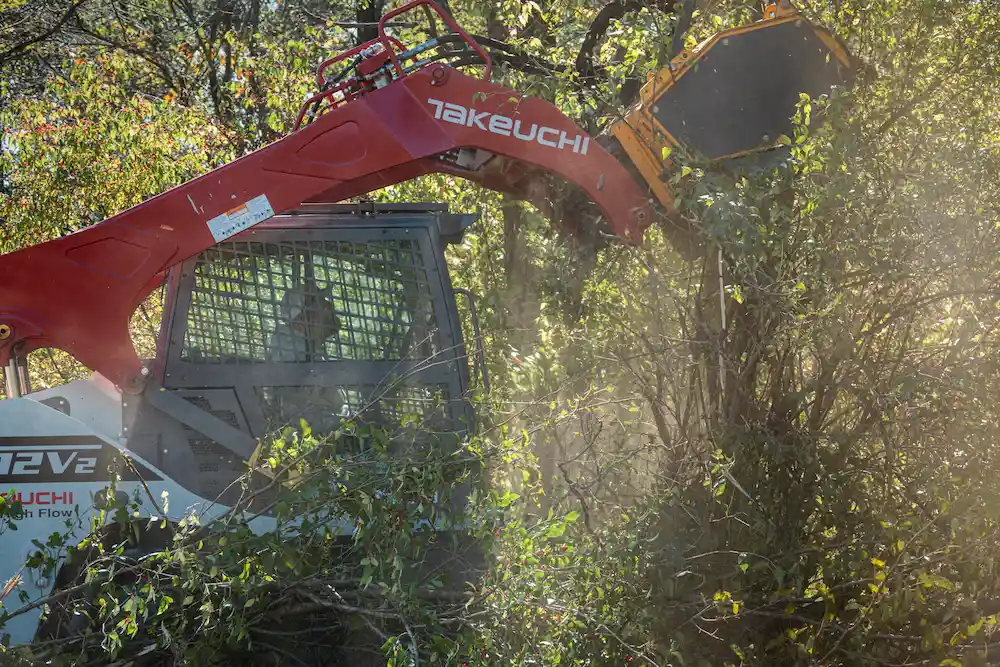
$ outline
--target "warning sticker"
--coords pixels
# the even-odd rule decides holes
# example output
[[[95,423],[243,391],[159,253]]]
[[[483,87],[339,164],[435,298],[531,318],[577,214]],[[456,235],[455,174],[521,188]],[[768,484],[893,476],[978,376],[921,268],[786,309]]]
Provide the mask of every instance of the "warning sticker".
[[[262,221],[269,219],[275,214],[265,194],[259,196],[208,221],[207,224],[216,242],[220,242]]]

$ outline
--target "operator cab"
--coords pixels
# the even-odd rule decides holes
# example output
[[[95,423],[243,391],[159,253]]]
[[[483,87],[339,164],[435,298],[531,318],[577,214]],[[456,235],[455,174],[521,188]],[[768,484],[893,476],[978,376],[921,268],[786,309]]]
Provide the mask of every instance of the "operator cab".
[[[392,429],[404,420],[418,421],[421,436],[460,439],[472,426],[473,413],[467,398],[473,371],[478,378],[481,366],[469,360],[454,291],[445,262],[445,245],[459,242],[475,216],[449,213],[446,206],[434,204],[364,205],[307,204],[274,218],[210,248],[173,268],[166,282],[165,312],[152,377],[158,384],[124,405],[129,448],[193,493],[227,504],[227,493],[240,493],[233,481],[245,473],[259,443],[280,437],[287,426],[298,430],[303,419],[317,435],[332,434],[345,419]]]

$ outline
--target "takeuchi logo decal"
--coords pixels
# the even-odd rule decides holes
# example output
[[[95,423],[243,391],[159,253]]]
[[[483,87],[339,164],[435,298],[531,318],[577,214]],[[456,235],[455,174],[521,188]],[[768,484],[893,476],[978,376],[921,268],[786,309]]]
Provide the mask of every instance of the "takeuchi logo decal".
[[[529,126],[509,117],[489,112],[482,112],[456,104],[428,98],[428,103],[433,106],[435,119],[471,128],[475,127],[484,131],[503,136],[509,136],[527,142],[536,142],[541,145],[562,150],[572,149],[573,154],[587,155],[591,137],[579,134],[572,137],[562,130],[533,123]]]

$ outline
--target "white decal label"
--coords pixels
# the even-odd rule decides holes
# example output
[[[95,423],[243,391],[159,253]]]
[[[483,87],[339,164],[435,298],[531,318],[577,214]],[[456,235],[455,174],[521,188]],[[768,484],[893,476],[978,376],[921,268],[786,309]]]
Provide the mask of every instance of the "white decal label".
[[[246,202],[246,203],[216,217],[206,223],[216,242],[220,242],[262,221],[269,219],[275,214],[266,196],[263,194]]]
[[[456,104],[428,98],[427,102],[434,108],[435,118],[447,122],[481,130],[503,136],[511,136],[525,142],[534,142],[560,150],[572,149],[573,153],[587,155],[591,137],[584,135],[569,136],[565,131],[532,123],[530,127],[522,126],[522,121],[489,112],[479,112],[474,108],[467,108]]]

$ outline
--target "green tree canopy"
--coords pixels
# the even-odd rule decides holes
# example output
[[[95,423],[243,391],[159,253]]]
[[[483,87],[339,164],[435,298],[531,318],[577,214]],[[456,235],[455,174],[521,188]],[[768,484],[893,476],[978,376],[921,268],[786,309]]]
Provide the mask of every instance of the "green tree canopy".
[[[333,500],[373,521],[355,548],[369,585],[340,600],[328,593],[330,556],[308,540],[294,544],[244,531],[205,530],[214,561],[198,558],[189,534],[156,566],[179,577],[170,586],[143,588],[148,625],[163,630],[155,641],[137,631],[134,606],[111,604],[121,645],[114,659],[218,664],[311,595],[333,628],[345,613],[379,638],[390,664],[949,666],[994,664],[1000,603],[997,426],[1000,422],[999,173],[1000,6],[990,2],[824,0],[801,5],[806,16],[836,33],[858,60],[852,89],[801,102],[784,164],[736,177],[692,156],[678,155],[669,179],[684,218],[703,242],[703,256],[681,256],[658,227],[637,247],[583,248],[559,234],[532,208],[448,177],[430,176],[372,193],[385,201],[446,201],[455,210],[482,209],[481,221],[449,255],[454,282],[477,294],[493,388],[487,400],[493,426],[473,444],[489,464],[490,490],[476,496],[466,512],[488,554],[489,571],[443,614],[402,583],[409,562],[423,559],[424,543],[394,546],[407,529],[391,500],[346,494]],[[384,2],[104,0],[44,4],[0,0],[1,252],[80,229],[284,135],[308,91],[316,63],[368,36]],[[447,8],[470,32],[504,41],[549,70],[543,75],[501,68],[497,77],[520,90],[550,99],[594,133],[624,112],[631,87],[668,62],[679,14],[670,3],[557,0],[478,2],[450,0]],[[699,4],[683,40],[689,47],[717,31],[756,19],[761,8],[724,0]],[[386,475],[415,498],[444,483],[433,466],[416,476],[386,461]],[[56,353],[39,363],[34,382],[43,387],[81,372]],[[270,638],[259,653],[288,661],[291,648]],[[141,320],[157,321],[155,308],[137,317],[137,345],[151,345]],[[50,644],[33,648],[44,659],[64,650]],[[247,554],[269,551],[287,557],[248,561]],[[288,594],[259,607],[276,588]]]

